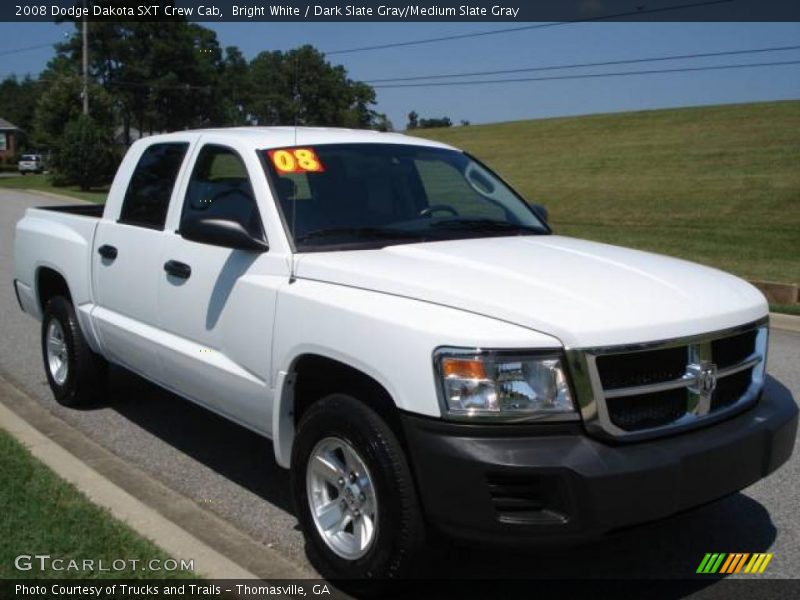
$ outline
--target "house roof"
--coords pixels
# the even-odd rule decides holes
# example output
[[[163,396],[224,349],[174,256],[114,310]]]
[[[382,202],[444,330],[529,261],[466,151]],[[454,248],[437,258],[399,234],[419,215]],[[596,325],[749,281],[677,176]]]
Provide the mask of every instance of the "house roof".
[[[8,121],[0,117],[0,130],[18,130],[20,129]]]

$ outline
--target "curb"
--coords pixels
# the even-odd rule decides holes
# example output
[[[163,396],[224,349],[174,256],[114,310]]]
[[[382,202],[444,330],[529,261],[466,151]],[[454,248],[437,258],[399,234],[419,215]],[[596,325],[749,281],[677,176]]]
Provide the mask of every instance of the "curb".
[[[792,315],[781,313],[769,313],[770,323],[770,328],[788,332],[800,333],[800,316]]]
[[[61,478],[71,483],[93,503],[106,509],[115,517],[158,546],[175,559],[194,560],[195,572],[210,579],[306,579],[318,576],[291,562],[276,551],[260,544],[219,517],[200,508],[195,503],[152,478],[99,445],[56,417],[0,375],[0,425]]]

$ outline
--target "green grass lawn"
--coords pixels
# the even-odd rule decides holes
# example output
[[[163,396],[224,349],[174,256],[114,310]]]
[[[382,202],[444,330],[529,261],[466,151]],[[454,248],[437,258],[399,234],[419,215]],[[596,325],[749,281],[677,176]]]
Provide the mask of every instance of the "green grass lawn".
[[[150,559],[163,560],[170,558],[152,543],[139,536],[104,510],[94,505],[72,486],[59,478],[49,469],[32,457],[28,451],[5,431],[0,430],[0,548],[0,579],[19,578],[92,578],[171,579],[197,577],[193,572],[143,570]],[[40,571],[38,567],[27,571],[17,571],[14,566],[15,557],[22,555],[48,554],[53,558],[102,560],[107,567],[116,559],[139,559],[138,568],[121,571]]]
[[[507,179],[530,201],[542,203],[550,210],[551,223],[557,233],[664,253],[711,265],[751,279],[800,283],[800,101],[665,110],[513,122],[443,129],[417,130],[411,133],[452,144],[478,156]]]
[[[104,203],[108,192],[108,188],[101,190],[94,190],[87,192],[82,191],[76,186],[54,187],[50,181],[49,175],[45,174],[39,175],[30,175],[0,178],[0,189],[29,189],[59,194],[97,203]]]

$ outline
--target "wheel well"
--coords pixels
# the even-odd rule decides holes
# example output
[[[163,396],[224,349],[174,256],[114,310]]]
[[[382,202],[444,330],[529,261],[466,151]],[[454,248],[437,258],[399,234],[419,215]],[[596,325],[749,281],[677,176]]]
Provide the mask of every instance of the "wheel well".
[[[71,296],[69,290],[66,280],[56,271],[46,267],[41,267],[37,274],[37,289],[40,306],[43,312],[49,300],[54,297],[61,295],[71,300]]]
[[[335,393],[345,393],[353,396],[377,412],[390,427],[402,443],[404,437],[397,407],[388,391],[376,380],[362,371],[330,358],[318,355],[304,355],[296,360],[292,372],[292,379],[294,383],[294,422],[296,427],[305,411],[317,401],[328,395]]]

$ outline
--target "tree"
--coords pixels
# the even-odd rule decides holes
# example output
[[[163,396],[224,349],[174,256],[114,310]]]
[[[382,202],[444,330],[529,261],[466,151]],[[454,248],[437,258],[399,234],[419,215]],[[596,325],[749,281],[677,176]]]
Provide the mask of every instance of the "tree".
[[[375,103],[375,90],[366,84],[348,79],[346,71],[341,65],[334,66],[327,62],[323,54],[309,44],[287,52],[278,51],[262,52],[252,60],[249,66],[250,93],[249,112],[262,125],[307,125],[332,126],[371,127],[378,114],[369,108]]]
[[[385,126],[385,122],[373,108],[376,102],[374,89],[365,83],[349,80],[345,68],[328,63],[322,53],[308,45],[288,52],[262,52],[248,64],[239,49],[232,46],[222,51],[214,31],[178,16],[153,22],[141,21],[129,22],[101,21],[89,23],[90,76],[112,97],[116,123],[121,124],[125,143],[130,143],[134,127],[144,133],[210,126],[238,125],[252,123],[346,126],[363,128]],[[80,22],[75,22],[75,33],[65,43],[57,45],[59,68],[79,76],[81,52]],[[94,5],[137,8],[139,0],[94,0]],[[162,0],[160,6],[175,5],[177,0]]]
[[[66,74],[54,75],[55,79],[43,79],[46,90],[38,100],[33,121],[33,140],[39,148],[55,149],[60,145],[66,124],[77,119],[82,114],[82,82],[78,76]],[[93,119],[95,123],[109,130],[113,129],[113,100],[100,85],[92,83],[89,87]]]
[[[394,131],[394,127],[392,121],[388,118],[386,114],[382,113],[376,113],[374,119],[373,128],[379,131],[386,132],[390,132]]]
[[[410,130],[418,128],[419,126],[418,114],[412,110],[408,115],[408,123],[406,129]]]
[[[248,105],[252,96],[248,74],[249,65],[238,47],[230,46],[225,49],[225,55],[220,66],[219,83],[217,87],[217,101],[221,103],[220,111],[222,118],[220,125],[244,125],[249,123]]]
[[[12,75],[0,82],[0,116],[14,124],[26,133],[30,133],[33,128],[34,115],[37,103],[44,86],[29,76],[20,79]]]
[[[123,22],[103,21],[89,23],[90,75],[111,95],[126,143],[130,143],[132,127],[148,133],[159,131],[225,124],[234,112],[228,88],[223,84],[226,65],[214,31],[188,22],[182,16],[154,22]],[[80,23],[76,23],[75,33],[68,41],[57,46],[59,58],[67,62],[78,72],[81,53]],[[134,0],[99,0],[94,3],[137,6]],[[241,67],[241,61],[229,54],[231,67]],[[174,0],[167,0],[161,5],[174,4]]]
[[[83,190],[88,190],[92,187],[109,182],[113,176],[117,163],[111,132],[101,126],[92,118],[82,114],[66,124],[61,142],[52,159],[52,166],[54,173],[54,180],[63,185],[76,184]]]

